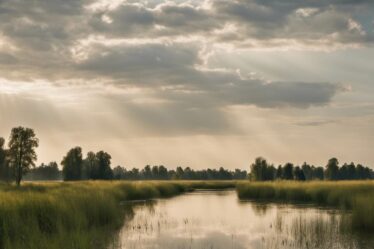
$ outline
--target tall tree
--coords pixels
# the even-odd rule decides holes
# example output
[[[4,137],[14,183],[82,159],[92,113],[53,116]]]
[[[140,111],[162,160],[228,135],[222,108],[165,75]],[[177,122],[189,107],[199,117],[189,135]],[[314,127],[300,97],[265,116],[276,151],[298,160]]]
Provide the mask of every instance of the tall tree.
[[[324,178],[324,171],[323,167],[320,166],[316,167],[312,166],[313,174],[313,180],[323,180]]]
[[[338,179],[341,180],[349,180],[350,178],[349,174],[348,173],[348,165],[345,163],[339,170],[338,175]]]
[[[118,166],[116,166],[113,170],[113,178],[117,180],[124,179],[125,179],[126,175],[126,170],[125,168],[120,166],[119,164]]]
[[[91,152],[88,152],[86,157],[83,162],[82,169],[82,179],[97,179],[98,177],[97,160],[96,156],[94,152],[90,151]]]
[[[313,171],[312,167],[305,162],[304,162],[301,168],[305,177],[305,180],[312,180],[313,178]]]
[[[252,180],[259,181],[269,181],[274,180],[277,176],[277,170],[274,166],[267,163],[266,159],[262,158],[263,157],[259,157],[257,158],[256,158],[254,163],[251,166],[251,170],[250,177]],[[227,173],[228,177],[232,175],[231,173],[227,171]]]
[[[68,181],[75,180],[79,180],[81,179],[82,167],[82,161],[83,163],[82,156],[82,151],[81,147],[75,147],[68,151],[67,155],[64,157],[61,163],[63,166],[63,174],[64,180]]]
[[[19,126],[21,127],[16,127],[12,129],[8,146],[9,147],[8,154],[10,166],[14,169],[16,183],[18,187],[21,184],[22,176],[32,167],[35,167],[35,162],[37,159],[37,155],[35,151],[39,144],[38,140],[33,129],[23,127]]]
[[[166,168],[162,165],[160,165],[158,169],[158,172],[159,176],[158,174],[159,179],[165,180],[168,179],[168,172],[167,168]]]
[[[334,158],[331,158],[328,162],[326,166],[325,174],[325,178],[328,180],[338,180],[339,176],[339,164],[338,159]]]
[[[280,180],[281,178],[282,180],[282,167],[280,164],[277,168],[276,173],[276,179]]]
[[[265,178],[267,178],[266,176],[268,172],[267,171],[268,165],[267,160],[261,157],[257,157],[259,158],[256,158],[254,163],[251,166],[251,179],[257,181],[261,181],[268,180]]]
[[[295,166],[293,170],[294,180],[301,181],[305,181],[306,179],[303,171],[299,166]]]
[[[178,166],[176,170],[176,178],[179,179],[183,179],[184,175],[184,171],[182,167]]]
[[[146,165],[142,171],[142,172],[144,179],[152,179],[152,173],[150,165]]]
[[[288,180],[292,180],[293,178],[293,167],[294,167],[292,163],[286,163],[283,167],[282,175],[282,179]]]
[[[113,177],[113,173],[110,166],[111,164],[111,156],[107,153],[103,151],[100,151],[96,153],[97,166],[98,172],[98,178],[95,179],[112,179]]]
[[[357,179],[356,168],[355,164],[352,162],[347,166],[348,170],[347,168],[348,173],[347,173],[349,177],[349,179]]]

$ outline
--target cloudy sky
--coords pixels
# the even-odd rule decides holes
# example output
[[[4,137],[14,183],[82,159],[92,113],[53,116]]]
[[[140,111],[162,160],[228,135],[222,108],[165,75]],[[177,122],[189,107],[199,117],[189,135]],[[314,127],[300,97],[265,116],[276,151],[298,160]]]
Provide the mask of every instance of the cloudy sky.
[[[8,138],[11,128],[20,125],[33,128],[40,140],[39,162],[59,161],[70,147],[80,145],[85,151],[103,149],[112,155],[113,163],[129,167],[142,167],[146,164],[163,164],[172,168],[180,165],[201,168],[212,167],[247,168],[256,156],[263,156],[275,164],[289,162],[301,163],[305,161],[323,166],[329,158],[335,156],[342,162],[359,162],[374,167],[374,2],[370,0],[184,0],[167,1],[155,0],[142,1],[124,0],[0,0],[0,136]]]

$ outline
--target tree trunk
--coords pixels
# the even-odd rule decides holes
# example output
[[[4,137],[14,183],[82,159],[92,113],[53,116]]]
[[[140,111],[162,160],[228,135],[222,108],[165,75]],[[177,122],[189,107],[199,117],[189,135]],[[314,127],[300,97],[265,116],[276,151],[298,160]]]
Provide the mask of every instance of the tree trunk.
[[[18,165],[18,169],[17,170],[18,172],[16,174],[16,185],[19,187],[21,183],[22,172],[22,168],[21,165]]]
[[[20,185],[20,180],[17,176],[16,183],[17,187],[21,186]]]
[[[16,183],[18,187],[20,186],[22,177],[22,169],[23,153],[23,143],[21,140],[20,146],[19,157],[18,168],[18,172],[16,172]]]

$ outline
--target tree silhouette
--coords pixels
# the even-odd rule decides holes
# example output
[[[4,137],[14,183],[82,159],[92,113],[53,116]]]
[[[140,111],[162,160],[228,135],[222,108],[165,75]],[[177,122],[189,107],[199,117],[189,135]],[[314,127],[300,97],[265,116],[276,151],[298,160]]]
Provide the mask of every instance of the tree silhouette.
[[[259,157],[255,159],[255,164],[254,162],[251,166],[251,178],[252,180],[261,181],[267,181],[274,180],[277,174],[277,170],[273,165],[269,165],[265,159],[261,157]]]
[[[331,158],[328,162],[326,166],[325,174],[325,178],[328,180],[338,180],[339,176],[339,163],[337,159],[335,158]]]
[[[304,181],[306,180],[305,177],[303,170],[298,166],[295,166],[293,170],[294,180],[300,181]]]
[[[58,164],[55,162],[51,162],[47,165],[43,163],[38,167],[36,167],[30,170],[24,177],[25,180],[29,180],[33,181],[40,180],[60,180],[61,178],[61,173],[58,168]]]
[[[36,155],[35,149],[39,143],[37,139],[33,129],[21,127],[17,127],[12,129],[8,146],[9,148],[8,152],[9,162],[11,166],[14,170],[16,182],[17,186],[19,186],[21,182],[23,174],[25,174],[31,167],[35,167],[35,162],[37,158],[37,153]]]
[[[119,180],[122,179],[126,179],[126,170],[125,168],[118,165],[119,166],[116,166],[113,170],[113,179]]]
[[[286,163],[283,168],[282,173],[282,179],[288,180],[292,180],[294,178],[293,175],[293,167],[294,167],[292,163]]]
[[[323,167],[315,167],[317,168],[312,167],[313,169],[313,179],[316,180],[323,180],[324,178],[324,171]]]
[[[63,166],[63,176],[65,181],[77,180],[81,180],[82,166],[82,161],[83,163],[82,156],[82,149],[79,147],[75,147],[68,151],[67,155],[64,157],[61,163]]]
[[[264,180],[264,172],[266,168],[267,164],[266,160],[264,158],[260,157],[256,158],[254,163],[251,166],[251,174],[250,178],[253,180],[257,181],[261,181]]]
[[[111,168],[110,169],[111,161],[111,156],[107,153],[103,151],[100,151],[96,153],[97,170],[98,170],[97,174],[97,178],[93,178],[96,179],[107,179],[105,180],[111,179],[113,178],[113,174]]]
[[[144,179],[152,179],[152,173],[150,165],[146,165],[142,171],[142,173],[144,177]]]
[[[94,152],[90,151],[91,152],[88,152],[86,157],[83,162],[82,169],[82,178],[85,179],[94,179],[98,178],[97,173],[97,165],[96,156]]]
[[[313,178],[313,168],[305,162],[304,162],[301,168],[303,172],[305,179],[306,180],[312,180]]]

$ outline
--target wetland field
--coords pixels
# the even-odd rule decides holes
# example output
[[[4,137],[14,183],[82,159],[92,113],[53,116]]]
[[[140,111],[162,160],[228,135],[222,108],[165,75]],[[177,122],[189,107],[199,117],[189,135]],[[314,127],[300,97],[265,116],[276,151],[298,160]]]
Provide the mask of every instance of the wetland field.
[[[67,183],[27,183],[20,187],[5,184],[0,186],[0,247],[16,249],[21,248],[80,248],[126,249],[135,248],[143,249],[158,248],[170,249],[179,248],[218,248],[256,249],[265,248],[339,248],[366,249],[373,248],[373,223],[374,183],[370,181],[312,182],[266,182],[258,183],[245,181],[88,181]]]

